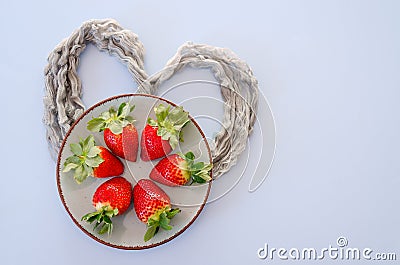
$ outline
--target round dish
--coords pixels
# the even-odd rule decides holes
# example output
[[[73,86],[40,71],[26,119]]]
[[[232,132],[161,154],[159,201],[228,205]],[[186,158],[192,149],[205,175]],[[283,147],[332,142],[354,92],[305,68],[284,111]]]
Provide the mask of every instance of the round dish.
[[[109,98],[93,106],[83,113],[79,119],[72,125],[61,146],[57,163],[56,174],[58,190],[62,203],[75,224],[86,234],[98,242],[111,247],[122,249],[144,249],[154,247],[170,241],[186,230],[195,220],[202,210],[210,193],[211,182],[203,184],[195,184],[190,186],[174,187],[169,187],[156,183],[171,197],[171,203],[174,208],[179,207],[182,211],[171,220],[172,230],[160,230],[153,238],[146,242],[142,239],[147,228],[145,223],[140,222],[135,213],[132,202],[129,210],[122,215],[113,218],[114,229],[111,235],[104,234],[100,235],[93,231],[93,225],[81,220],[82,216],[89,212],[95,211],[92,205],[92,196],[98,186],[110,178],[101,179],[89,177],[81,184],[77,184],[73,178],[71,172],[62,172],[65,159],[72,154],[69,147],[71,143],[76,143],[81,138],[86,138],[89,134],[93,134],[97,145],[106,146],[103,139],[103,133],[93,133],[87,130],[87,122],[113,106],[117,109],[122,102],[128,102],[136,106],[131,115],[136,120],[134,124],[138,130],[139,138],[149,116],[155,119],[153,108],[160,103],[174,107],[177,105],[169,101],[155,96],[144,94],[127,94]],[[190,117],[190,121],[183,129],[184,141],[179,144],[172,153],[192,151],[199,161],[212,163],[211,152],[205,136],[194,119]],[[139,152],[137,162],[132,162],[121,159],[126,167],[122,176],[135,185],[138,180],[144,178],[149,178],[149,174],[152,168],[160,159],[152,161],[141,161]]]

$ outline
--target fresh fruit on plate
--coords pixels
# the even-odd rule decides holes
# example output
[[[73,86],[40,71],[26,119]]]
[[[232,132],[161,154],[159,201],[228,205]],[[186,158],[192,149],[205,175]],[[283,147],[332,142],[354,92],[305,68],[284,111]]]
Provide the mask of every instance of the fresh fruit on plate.
[[[135,106],[131,106],[128,102],[120,103],[118,110],[115,110],[113,106],[107,111],[103,112],[100,116],[89,121],[87,125],[87,130],[94,132],[99,132],[104,131],[104,140],[108,148],[116,155],[127,160],[135,162],[137,158],[138,148],[139,143],[138,140],[138,133],[136,128],[133,124],[135,120],[129,115],[133,110]]]
[[[89,213],[82,217],[82,221],[85,221],[91,223],[95,222],[94,231],[99,225],[101,226],[98,230],[98,234],[102,234],[106,233],[111,234],[113,227],[113,225],[111,220],[114,216],[121,215],[128,209],[131,203],[132,199],[132,184],[122,177],[115,177],[108,180],[99,186],[96,190],[94,194],[92,199],[92,203],[96,210],[95,212]]]
[[[153,180],[165,185],[172,186],[184,185],[190,181],[190,184],[194,183],[204,183],[211,180],[210,173],[211,168],[212,170],[212,164],[207,164],[203,162],[194,162],[195,158],[194,154],[192,152],[188,152],[185,154],[171,154],[159,161],[150,173],[149,177]]]
[[[166,230],[172,229],[172,226],[169,224],[171,219],[178,213],[181,211],[178,208],[172,209],[169,196],[158,186],[151,180],[147,179],[141,179],[136,184],[133,189],[133,198],[135,211],[139,220],[147,224],[147,230],[144,236],[144,241],[147,241],[153,237],[158,231],[160,227]]]
[[[182,129],[189,121],[188,112],[184,111],[182,107],[175,107],[171,109],[171,105],[167,107],[161,104],[153,108],[156,116],[156,120],[149,118],[145,127],[142,133],[141,142],[141,160],[146,161],[153,160],[162,157],[170,153],[177,145],[179,141],[183,141]]]
[[[74,173],[74,178],[78,184],[82,183],[89,175],[98,178],[103,178],[121,175],[124,171],[124,166],[122,162],[107,149],[101,146],[96,145],[93,135],[89,135],[86,139],[80,139],[79,143],[74,143],[70,144],[70,149],[73,155],[65,159],[63,172],[68,172],[73,169]]]

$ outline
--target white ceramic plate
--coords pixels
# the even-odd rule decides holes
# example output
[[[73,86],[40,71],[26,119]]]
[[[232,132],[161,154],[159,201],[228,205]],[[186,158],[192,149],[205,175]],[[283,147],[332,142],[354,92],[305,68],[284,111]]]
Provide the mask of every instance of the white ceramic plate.
[[[136,120],[135,125],[140,136],[149,116],[155,119],[153,107],[160,104],[175,106],[172,102],[151,95],[135,94],[127,94],[106,99],[87,110],[71,127],[64,140],[60,150],[57,165],[57,184],[60,197],[68,213],[76,225],[85,233],[92,238],[101,243],[112,247],[124,249],[143,249],[153,247],[167,242],[179,235],[194,222],[206,203],[212,183],[179,187],[169,187],[158,184],[170,197],[173,208],[179,207],[182,211],[171,220],[172,230],[166,231],[161,229],[153,238],[145,243],[143,239],[147,225],[139,221],[134,211],[132,203],[128,211],[122,215],[113,218],[114,229],[111,235],[100,235],[93,231],[93,225],[80,220],[82,216],[95,210],[92,204],[92,196],[98,186],[109,178],[101,179],[89,177],[81,184],[77,184],[73,178],[72,172],[64,173],[62,171],[65,159],[72,154],[69,147],[71,143],[77,143],[80,138],[86,138],[89,134],[93,134],[97,145],[106,146],[103,139],[103,133],[92,133],[86,129],[87,122],[113,106],[117,109],[122,102],[128,102],[136,106],[131,115]],[[211,153],[205,136],[196,122],[191,117],[191,121],[183,128],[184,140],[172,153],[192,151],[198,160],[211,163]],[[124,163],[125,167],[124,177],[134,185],[139,179],[148,178],[152,168],[159,160],[147,162],[141,161],[139,151],[137,162],[131,162],[121,159]]]

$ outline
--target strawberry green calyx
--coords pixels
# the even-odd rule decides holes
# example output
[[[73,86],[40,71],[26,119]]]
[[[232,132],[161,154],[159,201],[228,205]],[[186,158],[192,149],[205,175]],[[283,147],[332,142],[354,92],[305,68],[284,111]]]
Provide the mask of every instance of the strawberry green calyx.
[[[98,209],[97,211],[84,215],[81,220],[92,224],[94,221],[95,223],[93,230],[97,230],[95,229],[99,227],[100,224],[101,228],[96,231],[100,234],[103,234],[107,232],[109,236],[112,232],[113,226],[111,219],[113,217],[117,215],[118,215],[118,208],[112,209],[110,206],[106,205]]]
[[[147,222],[147,228],[148,228],[144,236],[144,240],[145,242],[151,239],[158,231],[160,227],[165,230],[171,230],[172,226],[169,224],[171,219],[177,214],[182,211],[181,210],[177,208],[172,210],[170,206],[166,206],[166,207],[157,211],[151,216],[149,218]]]
[[[154,108],[154,111],[157,119],[155,120],[148,118],[148,124],[152,126],[158,126],[157,135],[160,136],[164,140],[168,140],[173,150],[181,140],[183,142],[182,133],[182,128],[190,121],[188,112],[184,111],[182,107],[175,107],[171,109],[171,106],[165,107],[162,103]]]
[[[87,125],[87,130],[94,132],[99,132],[103,131],[107,128],[109,128],[113,134],[122,134],[123,128],[129,124],[133,124],[135,121],[132,116],[127,115],[134,111],[135,106],[128,103],[130,102],[125,102],[121,103],[117,111],[112,107],[107,111],[103,112],[100,116],[89,121]]]
[[[104,160],[100,157],[101,149],[95,145],[95,141],[93,135],[89,135],[86,139],[80,139],[79,143],[74,143],[70,144],[70,149],[73,155],[67,158],[64,163],[64,167],[63,172],[68,172],[72,169],[74,172],[74,178],[78,184],[82,183],[87,177],[93,174],[93,168],[98,167]]]
[[[212,164],[207,164],[203,162],[200,162],[194,163],[195,156],[192,152],[188,152],[185,154],[179,154],[180,157],[184,159],[187,163],[187,169],[186,169],[189,173],[192,180],[192,183],[203,183],[207,182],[211,180],[210,173],[210,172],[212,168]]]

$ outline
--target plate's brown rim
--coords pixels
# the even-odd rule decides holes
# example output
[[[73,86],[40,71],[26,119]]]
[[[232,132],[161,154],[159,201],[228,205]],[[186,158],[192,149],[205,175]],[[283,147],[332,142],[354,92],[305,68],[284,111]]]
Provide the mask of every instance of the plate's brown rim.
[[[67,140],[72,131],[78,122],[95,108],[108,102],[119,98],[141,96],[154,98],[165,102],[175,107],[178,105],[166,99],[156,96],[148,94],[132,93],[130,94],[123,94],[110,97],[97,103],[89,108],[83,112],[80,116],[71,126],[64,138],[58,154],[57,164],[56,171],[56,177],[58,192],[63,205],[70,217],[73,221],[83,232],[96,241],[103,244],[114,248],[128,250],[141,250],[151,248],[167,243],[181,234],[196,220],[200,213],[203,209],[208,199],[211,187],[212,179],[209,183],[205,198],[194,217],[189,221],[189,223],[172,236],[164,240],[157,243],[152,244],[143,246],[128,246],[113,244],[109,242],[103,240],[95,236],[87,231],[84,227],[80,225],[78,221],[72,214],[66,204],[60,182],[61,153],[65,146]],[[197,128],[205,142],[208,152],[210,162],[212,161],[211,152],[209,145],[203,132],[200,127],[194,119],[188,114],[191,121]],[[212,170],[210,173],[212,178]]]

